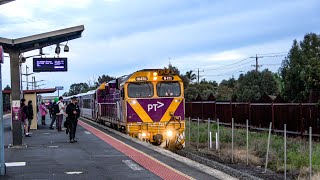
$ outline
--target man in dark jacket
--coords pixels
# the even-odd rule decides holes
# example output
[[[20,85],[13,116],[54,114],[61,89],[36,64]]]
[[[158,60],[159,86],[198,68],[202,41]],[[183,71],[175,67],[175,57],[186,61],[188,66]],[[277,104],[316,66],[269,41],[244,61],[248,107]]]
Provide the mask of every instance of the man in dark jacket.
[[[72,143],[77,142],[75,139],[76,130],[77,126],[78,119],[80,115],[80,109],[78,105],[77,104],[77,96],[76,98],[75,96],[71,98],[71,103],[67,105],[66,111],[67,117],[67,121],[69,121],[69,137],[70,141],[68,142]]]
[[[26,137],[31,137],[28,130],[28,109],[26,105],[25,106],[25,101],[27,101],[23,98],[22,100],[21,98],[20,105],[20,117],[22,122],[24,126],[24,132]]]
[[[29,99],[27,107],[28,111],[27,117],[28,119],[28,131],[30,134],[30,128],[34,114],[33,111],[32,101],[30,100]]]

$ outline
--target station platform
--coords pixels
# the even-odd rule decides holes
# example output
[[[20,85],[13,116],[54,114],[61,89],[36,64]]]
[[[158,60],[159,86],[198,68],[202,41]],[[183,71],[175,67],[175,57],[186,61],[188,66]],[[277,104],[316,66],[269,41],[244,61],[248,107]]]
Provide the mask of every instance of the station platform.
[[[202,171],[187,164],[177,160],[177,155],[172,155],[176,158],[170,157],[169,151],[158,152],[153,149],[131,140],[123,135],[115,133],[100,126],[83,119],[79,119],[76,137],[77,143],[69,143],[69,137],[64,131],[60,132],[48,128],[51,120],[47,116],[46,125],[38,125],[38,130],[31,130],[31,137],[23,137],[23,146],[15,147],[8,147],[12,142],[12,137],[10,116],[4,116],[5,142],[5,159],[7,167],[7,171],[6,176],[0,176],[0,180],[9,179],[112,179],[236,179],[226,174],[218,172],[216,176]],[[208,171],[217,171],[212,169]]]

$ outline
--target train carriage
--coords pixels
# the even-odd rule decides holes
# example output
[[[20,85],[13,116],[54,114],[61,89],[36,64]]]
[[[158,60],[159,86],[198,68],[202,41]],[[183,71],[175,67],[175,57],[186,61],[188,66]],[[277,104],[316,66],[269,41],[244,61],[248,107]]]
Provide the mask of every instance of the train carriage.
[[[86,92],[88,93],[83,93],[77,96],[79,97],[78,101],[80,109],[80,115],[83,117],[91,119],[95,119],[95,101],[96,91],[94,90],[90,91]]]

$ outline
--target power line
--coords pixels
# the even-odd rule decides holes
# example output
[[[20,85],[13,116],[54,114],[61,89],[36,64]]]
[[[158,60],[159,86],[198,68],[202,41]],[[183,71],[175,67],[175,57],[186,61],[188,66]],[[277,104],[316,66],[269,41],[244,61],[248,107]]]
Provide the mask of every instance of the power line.
[[[206,71],[217,70],[221,70],[221,68],[225,67],[237,65],[238,66],[237,64],[239,63],[247,60],[251,58],[249,57],[247,58],[246,58],[231,64],[224,65],[214,68],[205,69]]]
[[[289,52],[280,52],[276,53],[267,53],[257,54],[260,55],[269,55],[282,54],[287,54]]]

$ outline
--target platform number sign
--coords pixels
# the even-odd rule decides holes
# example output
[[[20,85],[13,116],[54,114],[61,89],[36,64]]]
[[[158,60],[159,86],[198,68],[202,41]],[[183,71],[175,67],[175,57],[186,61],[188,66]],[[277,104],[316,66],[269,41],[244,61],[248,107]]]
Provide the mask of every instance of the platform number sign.
[[[20,101],[18,100],[13,100],[12,103],[12,107],[16,108],[19,107],[20,107]]]

